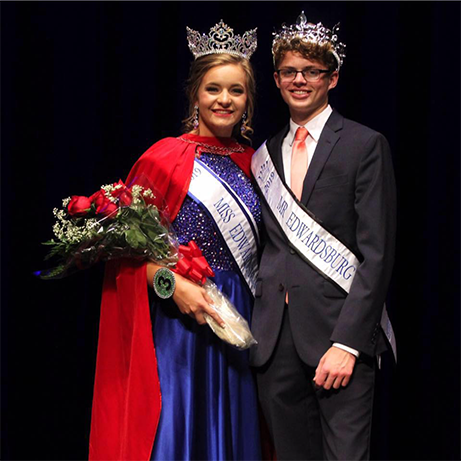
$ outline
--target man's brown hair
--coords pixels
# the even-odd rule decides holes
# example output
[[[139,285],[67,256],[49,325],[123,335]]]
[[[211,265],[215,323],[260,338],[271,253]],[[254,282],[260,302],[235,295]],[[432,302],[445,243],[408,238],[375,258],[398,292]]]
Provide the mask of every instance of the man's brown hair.
[[[296,52],[306,59],[318,61],[325,65],[331,73],[332,72],[338,69],[338,63],[332,52],[333,48],[331,44],[329,43],[320,44],[311,42],[306,42],[298,38],[295,38],[289,41],[285,39],[276,44],[273,50],[274,56],[274,65],[276,70],[277,70],[285,55],[288,51]]]

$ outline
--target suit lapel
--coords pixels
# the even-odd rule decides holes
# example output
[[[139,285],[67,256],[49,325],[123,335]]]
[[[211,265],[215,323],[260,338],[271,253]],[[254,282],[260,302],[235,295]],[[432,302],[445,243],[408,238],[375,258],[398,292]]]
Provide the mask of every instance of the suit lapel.
[[[268,149],[270,155],[278,172],[280,177],[285,181],[285,177],[283,165],[282,150],[282,143],[289,130],[289,124],[274,136],[267,141],[266,145]]]
[[[340,131],[343,125],[343,117],[335,111],[333,111],[326,123],[321,135],[313,157],[303,184],[303,190],[301,202],[304,204],[308,203],[316,182],[320,175],[335,145],[340,137]]]

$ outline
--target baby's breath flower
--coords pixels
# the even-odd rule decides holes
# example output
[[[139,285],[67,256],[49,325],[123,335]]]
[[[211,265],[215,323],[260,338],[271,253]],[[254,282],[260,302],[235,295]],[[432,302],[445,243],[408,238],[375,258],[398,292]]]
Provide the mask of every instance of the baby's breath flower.
[[[138,204],[142,202],[141,195],[143,190],[142,186],[137,185],[133,185],[131,191],[132,192],[133,204]]]
[[[86,220],[85,225],[86,230],[89,232],[93,232],[97,228],[99,224],[98,220],[94,218],[89,218],[91,219]]]
[[[141,193],[143,189],[142,186],[138,185],[133,185],[132,190],[132,195],[137,198]]]
[[[52,228],[53,232],[58,239],[61,241],[64,235],[62,229],[62,227],[58,224],[60,223],[55,223]]]
[[[112,196],[112,192],[115,190],[120,188],[122,186],[118,187],[115,187],[110,184],[106,184],[105,186],[101,186],[101,189],[106,193],[106,197],[113,203],[117,203],[118,198],[117,200],[116,198]]]
[[[117,202],[117,198],[113,197],[111,193],[122,186],[118,185],[120,187],[115,187],[112,185],[104,185],[100,187],[102,188],[101,189],[105,191],[105,195],[112,203],[116,203]]]
[[[110,194],[111,192],[115,190],[114,186],[109,184],[107,185],[100,186],[102,187],[100,188],[106,192],[106,194]]]

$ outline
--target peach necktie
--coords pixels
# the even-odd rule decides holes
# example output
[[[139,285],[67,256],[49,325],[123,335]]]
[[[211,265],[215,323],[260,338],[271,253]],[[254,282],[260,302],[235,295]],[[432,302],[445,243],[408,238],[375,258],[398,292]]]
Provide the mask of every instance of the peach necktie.
[[[303,127],[299,127],[296,132],[292,150],[291,169],[291,189],[292,189],[299,201],[301,199],[304,179],[308,168],[308,155],[305,140],[309,134],[307,129]],[[287,305],[289,300],[288,291],[286,291],[285,302]]]
[[[296,132],[292,150],[291,169],[291,189],[292,189],[299,201],[301,199],[304,179],[308,168],[308,155],[305,141],[309,133],[307,129],[303,127],[299,127]]]

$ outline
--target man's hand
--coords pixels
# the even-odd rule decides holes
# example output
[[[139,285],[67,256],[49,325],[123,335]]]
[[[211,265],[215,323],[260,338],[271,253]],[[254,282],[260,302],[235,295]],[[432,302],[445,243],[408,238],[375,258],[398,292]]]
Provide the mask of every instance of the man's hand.
[[[356,360],[356,357],[352,354],[336,347],[330,347],[330,348],[321,359],[315,373],[314,380],[315,385],[328,390],[332,387],[339,390],[340,386],[346,387],[349,382],[353,372]]]

